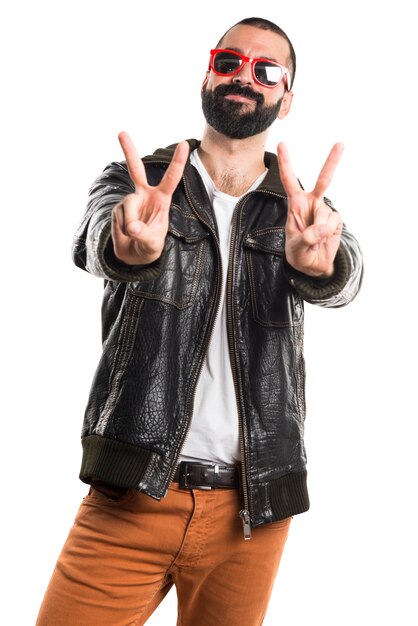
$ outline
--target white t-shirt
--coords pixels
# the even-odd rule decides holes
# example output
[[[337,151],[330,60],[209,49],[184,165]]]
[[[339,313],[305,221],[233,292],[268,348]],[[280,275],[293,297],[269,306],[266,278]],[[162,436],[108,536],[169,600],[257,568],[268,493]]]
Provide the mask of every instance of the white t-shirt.
[[[226,314],[226,278],[228,266],[232,218],[235,206],[242,196],[237,197],[218,191],[195,150],[191,155],[191,162],[198,170],[204,182],[215,213],[218,229],[222,268],[222,284],[219,308],[211,338],[196,389],[192,422],[179,460],[194,461],[217,464],[233,464],[240,460],[238,414],[228,344]],[[247,191],[251,191],[259,186],[266,174],[267,169]]]

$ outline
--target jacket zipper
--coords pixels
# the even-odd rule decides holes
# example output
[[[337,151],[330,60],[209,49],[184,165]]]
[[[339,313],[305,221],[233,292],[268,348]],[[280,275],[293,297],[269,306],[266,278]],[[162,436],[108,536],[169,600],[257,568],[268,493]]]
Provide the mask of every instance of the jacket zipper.
[[[239,438],[241,458],[241,470],[242,474],[241,478],[244,506],[244,508],[238,513],[242,520],[244,539],[247,540],[251,539],[251,517],[250,513],[251,507],[251,496],[246,479],[247,475],[247,467],[246,450],[248,450],[248,433],[247,426],[241,409],[240,394],[236,356],[234,345],[234,338],[233,315],[232,300],[234,257],[236,238],[237,225],[241,209],[251,194],[262,191],[262,189],[258,189],[244,196],[237,204],[234,211],[232,225],[228,267],[227,284],[227,327],[231,366],[233,375],[239,420]],[[286,197],[266,190],[262,192],[277,197]]]
[[[238,214],[243,202],[238,202],[235,208],[232,223],[229,254],[226,295],[227,297],[227,326],[228,342],[231,366],[235,390],[235,394],[237,406],[239,427],[239,441],[241,461],[241,480],[244,508],[240,510],[239,515],[242,521],[243,527],[244,540],[251,540],[251,527],[250,502],[247,478],[246,448],[248,448],[248,439],[247,426],[244,420],[241,409],[241,405],[238,399],[240,395],[238,381],[238,376],[234,346],[234,337],[232,313],[232,297],[233,275],[234,256]]]
[[[251,520],[249,510],[249,499],[248,488],[246,478],[246,464],[244,439],[248,436],[238,401],[239,391],[233,347],[232,306],[232,264],[237,217],[239,209],[243,202],[238,202],[234,210],[234,214],[232,220],[231,237],[227,278],[227,320],[230,358],[236,398],[239,427],[239,439],[241,462],[241,478],[244,507],[238,514],[242,520],[244,537],[245,540],[251,539]],[[201,354],[201,358],[194,381],[193,389],[191,399],[189,406],[193,407],[194,398],[196,390],[196,382],[203,363],[203,357],[209,344],[219,309],[220,296],[219,285],[223,283],[218,276],[217,303],[210,331]],[[213,235],[216,242],[216,247],[219,267],[222,267],[218,240],[215,232],[211,226],[200,215],[194,206],[188,190],[186,182],[184,178],[184,183],[186,196],[194,213],[201,222],[203,222]],[[188,414],[188,419],[187,428],[182,440],[180,449],[182,448],[187,437],[188,432],[190,428],[191,417],[191,410]],[[174,476],[176,466],[171,474]]]
[[[230,248],[229,255],[227,279],[227,320],[228,342],[233,379],[234,383],[239,425],[239,441],[241,461],[241,479],[244,507],[239,513],[243,526],[244,539],[247,540],[251,539],[251,519],[249,509],[249,496],[246,478],[245,438],[248,440],[247,430],[240,409],[238,380],[233,347],[232,306],[232,264],[238,211],[244,202],[238,202],[234,210],[232,222]],[[221,261],[218,240],[215,232],[212,228],[200,215],[196,210],[188,191],[186,181],[184,180],[186,196],[193,211],[201,222],[203,222],[213,235],[215,239],[219,265],[221,268]],[[220,280],[218,283],[217,301],[216,308],[209,334],[203,350],[201,359],[194,382],[195,383],[200,373],[203,362],[203,357],[209,344],[219,309],[220,296],[219,289]],[[186,432],[182,440],[180,449],[182,448],[187,437],[191,421],[189,412]],[[194,384],[191,399],[191,406],[192,408],[196,389],[196,384]],[[176,465],[171,475],[174,476]]]
[[[232,306],[232,266],[237,220],[239,211],[249,196],[255,192],[251,192],[238,202],[235,208],[232,223],[230,247],[227,280],[227,327],[231,366],[233,377],[239,422],[239,440],[241,460],[241,479],[244,507],[239,513],[243,526],[244,540],[251,540],[251,528],[250,501],[247,480],[245,446],[248,442],[247,428],[240,409],[238,380],[233,341]],[[217,271],[217,283],[216,304],[210,329],[202,350],[199,364],[194,377],[191,394],[186,412],[187,418],[187,425],[181,436],[179,450],[183,449],[191,424],[191,412],[194,402],[198,378],[200,374],[205,354],[211,338],[219,310],[220,300],[220,289],[222,272],[221,268],[221,274]],[[218,267],[222,268],[221,261],[218,239],[215,230],[201,216],[194,206],[189,193],[186,180],[183,175],[185,194],[195,215],[208,229],[215,238],[218,261]],[[175,462],[168,478],[168,484],[173,479],[177,466]],[[264,190],[263,193],[277,197],[287,198],[285,196]]]
[[[232,271],[238,214],[250,194],[237,203],[232,220],[231,236],[227,278],[227,328],[230,357],[237,407],[239,427],[239,441],[241,461],[241,480],[244,508],[239,511],[239,516],[242,520],[244,540],[250,540],[252,536],[251,531],[250,498],[247,482],[247,467],[245,450],[248,445],[247,425],[244,421],[239,400],[239,387],[233,339],[232,306]],[[218,285],[216,297],[216,308],[214,313],[211,327],[201,354],[200,362],[193,381],[192,392],[187,413],[188,419],[186,428],[181,440],[180,449],[182,449],[187,438],[191,422],[191,409],[193,405],[197,384],[197,380],[201,370],[204,356],[210,341],[217,316],[219,311],[220,295],[219,287],[222,282],[218,273]],[[194,213],[197,217],[209,230],[213,235],[215,240],[219,267],[222,267],[218,240],[215,230],[201,216],[195,208],[187,188],[187,181],[183,178],[186,196]],[[175,463],[169,477],[169,481],[173,479],[176,469]],[[269,195],[286,198],[272,192],[264,191]]]

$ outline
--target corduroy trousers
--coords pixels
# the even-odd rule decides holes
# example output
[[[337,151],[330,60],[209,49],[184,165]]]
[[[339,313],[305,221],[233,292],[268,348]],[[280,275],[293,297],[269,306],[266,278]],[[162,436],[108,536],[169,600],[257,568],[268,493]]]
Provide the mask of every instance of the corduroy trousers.
[[[117,500],[93,488],[83,500],[53,573],[36,622],[37,626],[142,626],[175,584],[178,600],[177,626],[258,626],[263,622],[290,525],[290,518],[253,529],[251,540],[244,540],[239,513],[241,501],[237,489],[185,490],[173,482],[166,497],[159,501],[130,488]]]

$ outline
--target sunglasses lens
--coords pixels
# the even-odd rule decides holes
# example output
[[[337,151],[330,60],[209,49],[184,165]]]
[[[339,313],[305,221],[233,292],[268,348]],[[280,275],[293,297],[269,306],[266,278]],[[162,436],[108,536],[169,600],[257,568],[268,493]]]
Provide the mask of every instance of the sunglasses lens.
[[[282,72],[281,68],[267,61],[259,61],[254,64],[254,73],[258,81],[264,85],[268,86],[272,86],[277,85],[280,81],[282,77]]]
[[[240,57],[232,53],[224,52],[220,52],[215,55],[213,62],[214,69],[217,73],[227,75],[232,74],[238,70],[242,63]]]

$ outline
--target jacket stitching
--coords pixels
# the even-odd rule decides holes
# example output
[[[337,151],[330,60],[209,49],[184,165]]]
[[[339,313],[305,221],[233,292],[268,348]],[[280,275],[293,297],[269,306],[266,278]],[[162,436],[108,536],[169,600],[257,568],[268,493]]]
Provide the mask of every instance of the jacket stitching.
[[[250,294],[253,312],[254,320],[259,324],[264,327],[270,327],[287,328],[295,326],[300,326],[302,323],[302,321],[282,322],[277,321],[272,321],[268,322],[261,320],[260,316],[258,312],[257,304],[256,299],[256,285],[254,275],[255,274],[253,266],[251,257],[251,253],[247,252],[246,253],[247,262],[249,267],[250,289]]]
[[[118,395],[120,387],[120,383],[133,350],[134,343],[133,338],[136,332],[140,314],[144,301],[130,298],[127,304],[127,312],[123,322],[120,334],[120,341],[114,359],[114,365],[110,377],[109,394],[101,415],[98,421],[95,431],[96,434],[103,435],[107,425],[116,405],[116,399]]]
[[[199,245],[199,249],[194,276],[191,282],[190,294],[188,299],[185,303],[181,303],[174,299],[160,294],[156,294],[143,290],[136,290],[133,285],[129,285],[130,292],[137,297],[145,297],[145,298],[162,302],[172,305],[178,309],[183,310],[191,306],[195,300],[197,289],[203,269],[203,263],[206,253],[207,244],[206,240],[202,240]],[[162,268],[162,273],[165,271]]]

